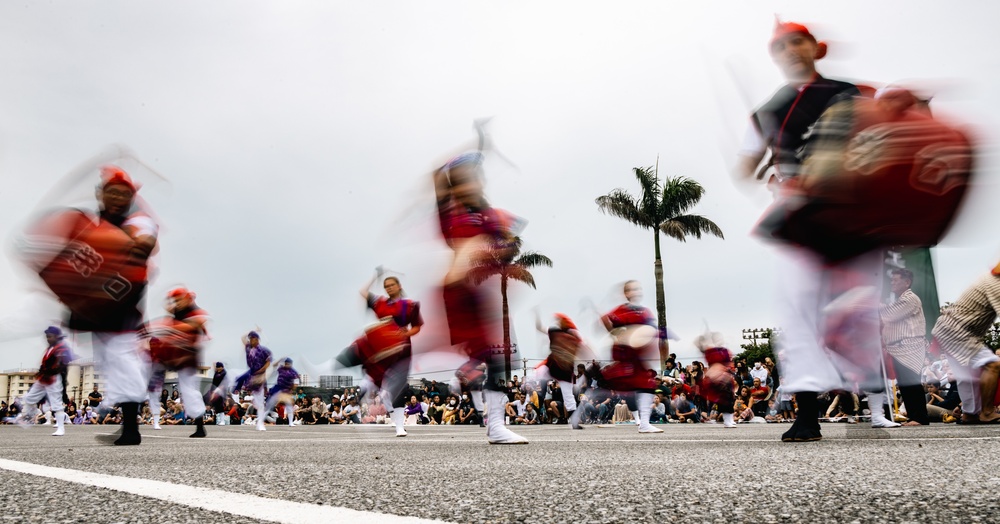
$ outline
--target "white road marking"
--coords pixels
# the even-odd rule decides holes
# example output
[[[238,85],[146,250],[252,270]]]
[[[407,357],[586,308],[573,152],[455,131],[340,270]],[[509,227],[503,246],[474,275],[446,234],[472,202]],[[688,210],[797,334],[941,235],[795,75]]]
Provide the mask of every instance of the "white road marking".
[[[165,501],[175,504],[233,515],[238,515],[267,521],[291,524],[305,522],[349,522],[353,524],[438,523],[442,521],[355,510],[346,508],[303,503],[267,498],[200,487],[195,487],[153,480],[117,476],[77,470],[52,467],[17,461],[0,459],[0,469],[113,490]]]

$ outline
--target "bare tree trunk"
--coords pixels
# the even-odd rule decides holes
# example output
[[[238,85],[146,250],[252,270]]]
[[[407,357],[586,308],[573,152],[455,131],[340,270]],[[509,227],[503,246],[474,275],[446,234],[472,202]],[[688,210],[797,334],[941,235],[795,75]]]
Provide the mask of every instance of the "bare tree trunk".
[[[659,229],[654,227],[654,236],[655,256],[654,267],[656,291],[656,303],[659,333],[658,344],[659,355],[658,372],[665,367],[664,363],[668,354],[669,349],[666,335],[665,295],[664,291],[662,262],[660,250]]]
[[[503,334],[503,347],[505,366],[505,373],[504,384],[511,379],[511,345],[508,302],[507,291],[507,276],[501,276],[502,312]]]

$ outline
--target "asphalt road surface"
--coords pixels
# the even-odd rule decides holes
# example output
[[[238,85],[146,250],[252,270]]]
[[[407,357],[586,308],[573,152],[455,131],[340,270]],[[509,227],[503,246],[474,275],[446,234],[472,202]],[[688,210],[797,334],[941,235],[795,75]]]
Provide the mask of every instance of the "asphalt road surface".
[[[117,428],[105,426],[69,426],[65,437],[50,437],[51,427],[0,426],[0,522],[158,523],[163,522],[396,522],[432,520],[454,522],[810,522],[1000,522],[1000,426],[937,425],[876,431],[866,425],[824,424],[822,442],[784,443],[778,441],[787,424],[749,424],[730,429],[708,424],[665,425],[663,434],[638,434],[635,426],[589,427],[575,432],[564,426],[514,427],[531,441],[527,446],[490,446],[479,427],[435,426],[411,427],[409,437],[397,439],[389,426],[269,426],[265,433],[249,427],[209,427],[207,439],[188,439],[191,427],[142,428],[143,445],[124,449],[105,445],[96,438]]]

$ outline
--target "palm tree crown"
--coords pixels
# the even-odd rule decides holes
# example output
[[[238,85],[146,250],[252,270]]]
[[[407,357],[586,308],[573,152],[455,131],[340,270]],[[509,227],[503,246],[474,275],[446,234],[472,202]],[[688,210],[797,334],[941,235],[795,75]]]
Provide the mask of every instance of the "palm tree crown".
[[[638,198],[619,187],[595,200],[601,212],[621,218],[642,228],[653,230],[655,255],[654,268],[656,283],[658,325],[661,333],[660,358],[661,366],[668,352],[665,336],[666,331],[665,302],[659,232],[683,242],[690,236],[700,239],[704,233],[724,239],[722,230],[712,221],[700,215],[687,214],[703,197],[705,190],[698,182],[686,177],[667,178],[660,184],[655,166],[632,168],[642,191]]]

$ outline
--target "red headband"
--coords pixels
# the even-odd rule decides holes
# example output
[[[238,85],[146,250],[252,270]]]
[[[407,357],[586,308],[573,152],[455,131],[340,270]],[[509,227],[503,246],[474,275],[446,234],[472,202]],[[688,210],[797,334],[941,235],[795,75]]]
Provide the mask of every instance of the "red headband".
[[[101,187],[104,188],[110,185],[124,185],[128,187],[134,192],[138,189],[136,185],[125,171],[117,166],[111,165],[105,165],[100,168],[102,183]]]

